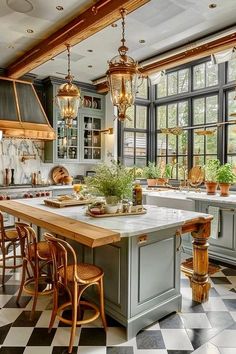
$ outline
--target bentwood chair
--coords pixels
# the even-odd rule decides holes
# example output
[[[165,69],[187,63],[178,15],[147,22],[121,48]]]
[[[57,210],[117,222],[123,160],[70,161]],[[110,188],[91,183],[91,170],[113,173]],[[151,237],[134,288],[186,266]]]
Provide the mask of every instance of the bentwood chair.
[[[89,323],[101,316],[105,332],[107,327],[104,309],[104,299],[103,280],[104,272],[100,267],[90,264],[81,263],[77,264],[77,258],[74,250],[66,241],[56,238],[48,233],[44,235],[50,246],[51,254],[53,265],[53,287],[54,291],[53,296],[53,308],[49,328],[49,332],[50,332],[57,316],[64,323],[71,325],[71,334],[69,343],[68,352],[72,352],[76,329],[77,324],[78,325]],[[85,290],[92,286],[96,286],[98,288],[100,300],[100,309],[93,303],[80,299]],[[91,317],[84,319],[79,319],[81,316],[81,306],[84,306],[93,310]],[[70,299],[59,306],[59,290],[63,289]],[[72,319],[63,318],[63,311],[71,307],[72,313]]]
[[[50,277],[51,275],[50,266],[51,268],[52,263],[49,246],[46,241],[37,242],[37,240],[34,229],[26,223],[16,222],[16,228],[19,236],[23,261],[21,282],[16,302],[19,304],[20,299],[23,289],[25,293],[33,296],[33,303],[30,316],[32,320],[36,308],[37,300],[39,295],[47,295],[52,293],[52,282]]]
[[[16,229],[8,229],[10,230],[5,229],[4,224],[4,220],[3,215],[0,211],[0,249],[1,253],[0,264],[0,268],[2,268],[2,284],[4,287],[5,283],[5,270],[8,269],[15,269],[21,267],[22,267],[22,261],[17,263],[17,259],[22,259],[21,254],[17,254],[17,248],[19,245],[20,240],[19,239],[18,233]]]

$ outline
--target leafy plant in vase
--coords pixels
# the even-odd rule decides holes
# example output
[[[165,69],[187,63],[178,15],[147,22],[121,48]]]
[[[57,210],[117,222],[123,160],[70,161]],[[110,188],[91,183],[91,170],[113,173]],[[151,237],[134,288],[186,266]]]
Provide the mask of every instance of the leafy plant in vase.
[[[159,168],[155,165],[155,163],[149,161],[147,166],[143,168],[143,176],[147,179],[147,183],[149,187],[151,187],[156,186],[157,182],[157,178],[160,178],[161,176],[161,172]]]
[[[170,164],[162,164],[162,163],[156,167],[160,170],[160,176],[161,177],[157,178],[157,185],[166,185],[171,177],[172,173],[172,168]]]
[[[105,197],[106,201],[105,210],[108,213],[116,213],[119,207],[121,200],[125,198],[131,198],[132,194],[132,190],[133,176],[125,167],[115,162],[108,164],[104,163],[95,168],[95,175],[90,177],[85,177],[85,182],[90,190],[101,195]]]
[[[229,193],[230,185],[234,183],[236,177],[234,173],[233,174],[233,169],[232,164],[228,163],[224,164],[225,165],[220,166],[217,172],[217,180],[219,184],[220,188],[221,191],[220,196],[229,196]]]
[[[209,159],[204,167],[205,171],[205,184],[208,196],[209,195],[215,195],[216,193],[217,188],[218,184],[217,179],[217,173],[220,166],[220,161],[217,159]]]

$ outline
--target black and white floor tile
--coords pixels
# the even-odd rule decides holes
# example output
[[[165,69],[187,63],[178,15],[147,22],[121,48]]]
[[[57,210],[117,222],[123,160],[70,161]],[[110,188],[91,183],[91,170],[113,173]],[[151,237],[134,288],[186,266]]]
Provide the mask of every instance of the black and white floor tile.
[[[93,323],[77,328],[73,353],[86,354],[214,354],[236,354],[236,269],[221,265],[221,270],[210,278],[212,286],[209,301],[202,304],[191,302],[191,291],[188,280],[182,274],[181,283],[181,290],[183,298],[182,312],[171,314],[142,331],[130,341],[126,341],[124,328],[112,319],[108,317],[108,330],[106,335],[99,319]],[[50,335],[47,330],[51,312],[51,297],[43,297],[39,298],[35,315],[33,321],[29,318],[32,300],[29,296],[21,296],[21,307],[17,307],[15,302],[20,280],[20,271],[14,273],[10,271],[6,279],[6,287],[0,287],[0,354],[62,354],[67,353],[67,346],[70,334],[70,327],[56,321]],[[88,316],[85,310],[84,316]]]

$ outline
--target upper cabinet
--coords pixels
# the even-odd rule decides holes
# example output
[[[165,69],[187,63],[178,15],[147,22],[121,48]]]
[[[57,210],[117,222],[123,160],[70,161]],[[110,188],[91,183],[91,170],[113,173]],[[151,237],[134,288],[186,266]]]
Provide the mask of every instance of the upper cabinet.
[[[51,119],[51,123],[57,134],[55,141],[45,143],[45,162],[65,163],[82,162],[96,163],[103,159],[103,151],[101,131],[104,127],[105,115],[105,99],[103,95],[96,94],[95,92],[83,91],[81,92],[82,100],[82,105],[79,109],[77,119],[74,119],[71,129],[66,127],[60,115],[60,113],[54,99],[56,95],[59,85],[53,84],[48,91],[49,101],[53,102],[53,104],[48,113]]]

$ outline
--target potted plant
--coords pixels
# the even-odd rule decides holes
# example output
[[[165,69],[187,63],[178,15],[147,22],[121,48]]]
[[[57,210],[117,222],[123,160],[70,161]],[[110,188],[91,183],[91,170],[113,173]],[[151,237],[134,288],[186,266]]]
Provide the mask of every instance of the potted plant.
[[[147,166],[143,168],[143,176],[147,179],[147,183],[149,187],[151,187],[156,186],[157,182],[157,178],[160,178],[161,176],[161,172],[159,168],[155,165],[155,163],[149,161]]]
[[[165,164],[165,163],[157,166],[157,169],[160,170],[160,176],[161,177],[157,178],[157,184],[160,185],[164,185],[168,183],[169,179],[170,177],[171,179],[172,169],[172,168],[170,164]]]
[[[106,201],[106,213],[115,213],[118,208],[118,204],[122,199],[127,198],[131,198],[132,194],[132,188],[133,178],[132,173],[129,172],[127,168],[115,162],[108,164],[104,163],[95,168],[95,175],[90,177],[85,177],[85,182],[88,188],[101,195],[105,197]]]
[[[221,191],[220,196],[227,196],[229,195],[229,191],[230,185],[234,183],[236,175],[233,173],[233,169],[232,164],[228,163],[225,164],[221,166],[220,166],[217,172],[217,180],[219,184],[220,188]]]
[[[220,166],[220,161],[217,159],[209,159],[204,167],[205,171],[205,184],[208,196],[209,195],[215,195],[218,184],[217,179],[217,172]]]

